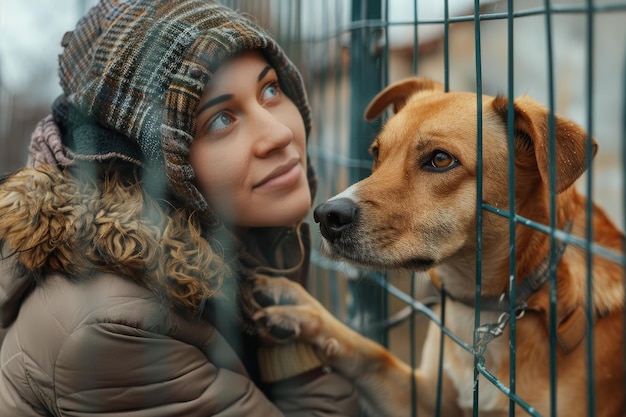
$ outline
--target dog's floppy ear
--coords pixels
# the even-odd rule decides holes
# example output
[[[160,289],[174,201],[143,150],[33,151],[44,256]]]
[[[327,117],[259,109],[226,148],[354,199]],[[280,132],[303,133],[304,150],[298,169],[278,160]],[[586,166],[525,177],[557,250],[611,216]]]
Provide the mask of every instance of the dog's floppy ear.
[[[534,157],[539,173],[544,184],[549,185],[549,110],[528,96],[522,96],[514,101],[514,129],[516,137],[516,152],[523,152],[527,150],[534,152]],[[556,115],[554,116],[556,179],[555,177],[556,192],[560,193],[572,185],[583,173],[586,169],[586,162],[588,134],[583,128],[568,119]],[[507,114],[508,100],[503,97],[496,97],[493,102],[493,108],[507,124]],[[592,159],[596,154],[598,145],[594,138],[592,138]]]
[[[368,106],[364,114],[365,120],[370,121],[376,119],[389,105],[393,104],[393,109],[394,115],[403,107],[410,96],[417,92],[427,90],[440,91],[444,92],[444,87],[442,84],[427,78],[418,77],[414,77],[399,81],[388,86],[374,97]]]

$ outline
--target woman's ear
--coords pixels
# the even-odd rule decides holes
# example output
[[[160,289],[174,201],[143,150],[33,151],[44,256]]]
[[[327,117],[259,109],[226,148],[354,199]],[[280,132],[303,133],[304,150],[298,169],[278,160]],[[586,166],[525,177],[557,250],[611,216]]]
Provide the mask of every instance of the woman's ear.
[[[388,86],[375,96],[370,103],[365,111],[364,116],[367,121],[371,121],[379,117],[388,106],[393,104],[393,110],[394,114],[401,110],[411,96],[417,92],[430,90],[444,92],[444,87],[442,84],[427,78],[414,77],[399,81]]]
[[[595,156],[598,145],[594,138],[590,138],[586,131],[571,120],[555,115],[554,121],[556,177],[556,192],[560,193],[569,187],[583,174],[587,167],[587,144],[591,139],[592,153],[591,157]],[[516,146],[516,152],[524,152],[525,149],[534,153],[537,169],[544,184],[549,187],[549,110],[528,96],[522,96],[514,101],[514,129],[516,140],[529,142],[530,146]],[[492,104],[493,110],[507,123],[508,100],[503,97],[496,97]]]

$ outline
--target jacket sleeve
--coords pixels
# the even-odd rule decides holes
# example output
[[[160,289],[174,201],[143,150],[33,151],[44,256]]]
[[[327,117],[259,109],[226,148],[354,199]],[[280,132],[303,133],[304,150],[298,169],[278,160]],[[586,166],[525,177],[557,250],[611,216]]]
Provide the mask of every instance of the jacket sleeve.
[[[216,366],[203,351],[195,346],[167,336],[120,324],[100,323],[83,326],[69,335],[59,353],[55,368],[55,402],[59,416],[88,417],[99,415],[132,417],[161,416],[217,416],[221,417],[258,416],[320,417],[343,416],[337,394],[328,383],[339,375],[326,375],[291,386],[278,386],[278,403],[272,403],[247,376],[225,367]],[[212,352],[219,357],[221,352]]]
[[[102,323],[83,326],[69,336],[59,353],[55,368],[55,402],[60,416],[86,417],[99,415],[132,417],[161,416],[245,416],[249,415],[278,416],[283,415],[246,376],[229,369],[216,367],[201,350],[194,346],[173,338],[128,326],[117,324]]]
[[[329,372],[320,367],[306,373],[272,384],[269,389],[270,394],[277,407],[290,417],[331,417],[357,416],[359,412],[356,391],[353,385],[341,375],[335,372]]]

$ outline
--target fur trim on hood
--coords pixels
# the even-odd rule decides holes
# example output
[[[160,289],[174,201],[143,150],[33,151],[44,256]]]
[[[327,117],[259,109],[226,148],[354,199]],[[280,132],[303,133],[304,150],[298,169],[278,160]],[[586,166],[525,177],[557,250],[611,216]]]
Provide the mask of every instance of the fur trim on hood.
[[[233,276],[223,261],[224,254],[217,242],[203,235],[201,221],[196,214],[171,208],[163,209],[143,193],[138,181],[125,181],[116,173],[99,184],[92,178],[78,177],[50,165],[41,164],[36,168],[24,168],[4,179],[0,185],[0,241],[3,254],[14,257],[15,266],[36,280],[48,273],[59,272],[73,279],[87,279],[99,270],[120,274],[160,294],[168,304],[193,316],[201,314],[205,302],[217,295],[224,279]]]

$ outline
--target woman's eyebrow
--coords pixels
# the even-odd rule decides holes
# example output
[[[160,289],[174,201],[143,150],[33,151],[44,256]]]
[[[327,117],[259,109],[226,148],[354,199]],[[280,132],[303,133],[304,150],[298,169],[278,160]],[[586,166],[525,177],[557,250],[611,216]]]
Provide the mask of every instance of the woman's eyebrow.
[[[220,96],[219,96],[209,100],[200,107],[197,113],[198,114],[202,113],[205,110],[215,105],[228,100],[234,96],[231,94],[225,94]],[[272,67],[268,65],[260,73],[258,79],[259,82],[266,76],[269,71],[273,69]]]
[[[259,82],[266,76],[269,71],[273,69],[272,67],[268,65],[263,69],[259,75],[258,80]]]
[[[233,94],[223,94],[225,95],[221,95],[209,100],[201,106],[197,113],[198,115],[207,109],[222,102],[229,100],[233,97]]]

